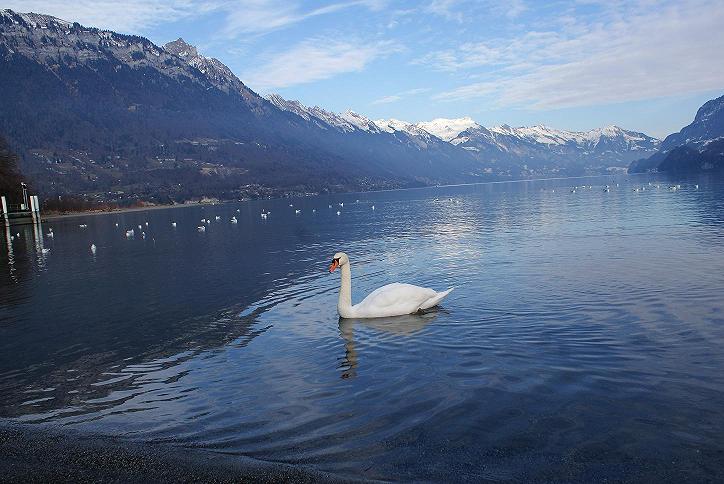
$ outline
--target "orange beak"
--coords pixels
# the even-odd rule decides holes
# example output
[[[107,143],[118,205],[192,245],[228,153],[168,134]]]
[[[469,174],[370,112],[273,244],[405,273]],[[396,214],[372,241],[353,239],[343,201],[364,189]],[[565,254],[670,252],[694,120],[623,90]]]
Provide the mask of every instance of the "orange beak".
[[[329,267],[329,272],[331,273],[340,266],[338,260],[333,260],[333,261]]]

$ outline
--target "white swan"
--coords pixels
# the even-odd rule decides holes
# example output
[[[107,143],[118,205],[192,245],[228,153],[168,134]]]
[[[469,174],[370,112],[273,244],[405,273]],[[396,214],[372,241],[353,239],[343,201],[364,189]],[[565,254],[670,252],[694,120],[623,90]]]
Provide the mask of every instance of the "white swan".
[[[345,253],[341,252],[335,254],[329,269],[330,273],[339,267],[341,271],[341,284],[338,302],[338,312],[341,318],[366,318],[389,317],[411,314],[422,310],[431,308],[438,305],[454,288],[439,292],[432,289],[408,284],[394,283],[383,286],[370,293],[365,299],[356,305],[352,305],[351,298],[351,272],[349,258]]]

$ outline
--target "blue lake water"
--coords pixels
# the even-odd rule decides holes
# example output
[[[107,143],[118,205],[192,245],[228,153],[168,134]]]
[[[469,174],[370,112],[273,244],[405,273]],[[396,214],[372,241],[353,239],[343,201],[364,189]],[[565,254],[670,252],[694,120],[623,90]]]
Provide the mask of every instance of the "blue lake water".
[[[552,180],[326,196],[68,218],[43,223],[37,238],[32,225],[11,228],[21,236],[8,244],[5,232],[0,237],[0,418],[64,426],[131,440],[160,442],[313,467],[343,476],[409,480],[589,480],[610,479],[711,480],[724,475],[724,182],[711,179],[685,181],[634,177]],[[339,320],[336,313],[339,274],[326,272],[332,254],[345,250],[351,258],[354,303],[382,284],[399,281],[441,289],[457,287],[439,310],[427,314],[380,320]],[[197,231],[201,218],[213,219],[204,233]]]

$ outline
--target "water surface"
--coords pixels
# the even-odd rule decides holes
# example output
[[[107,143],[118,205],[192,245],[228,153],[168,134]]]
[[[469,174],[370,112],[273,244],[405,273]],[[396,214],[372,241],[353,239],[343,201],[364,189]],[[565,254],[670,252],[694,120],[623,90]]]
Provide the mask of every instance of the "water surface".
[[[279,200],[69,218],[11,229],[21,236],[10,243],[0,234],[0,416],[22,422],[65,426],[135,440],[160,442],[313,467],[345,476],[391,479],[443,480],[714,479],[724,471],[724,182],[708,179],[682,182],[633,177],[534,181]],[[437,312],[379,320],[339,320],[335,311],[340,275],[325,272],[332,254],[343,249],[352,260],[354,302],[381,285],[396,281],[455,290]],[[202,219],[212,219],[204,233],[197,231]]]

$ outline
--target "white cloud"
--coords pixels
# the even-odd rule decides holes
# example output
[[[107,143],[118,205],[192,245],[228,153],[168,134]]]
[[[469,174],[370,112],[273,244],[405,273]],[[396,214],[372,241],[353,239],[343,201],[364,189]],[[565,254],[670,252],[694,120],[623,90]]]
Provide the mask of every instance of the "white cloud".
[[[527,10],[527,6],[523,0],[510,0],[505,6],[506,10],[505,14],[507,17],[512,19],[517,17]]]
[[[453,10],[459,4],[459,0],[432,0],[424,9],[426,12],[441,16],[449,20],[454,20],[458,22],[462,22],[463,18],[462,12]]]
[[[155,25],[205,13],[217,8],[219,3],[212,0],[207,1],[177,0],[72,0],[11,0],[4,2],[3,8],[8,8],[20,12],[31,12],[51,15],[72,22],[78,22],[84,25],[102,28],[127,33],[137,33]]]
[[[399,101],[407,97],[429,92],[431,90],[428,88],[416,88],[408,90],[392,95],[385,96],[376,100],[371,103],[374,105],[383,104],[387,104]]]
[[[422,8],[423,12],[439,16],[458,23],[473,22],[481,12],[489,19],[498,19],[503,16],[509,19],[514,19],[528,9],[524,0],[509,0],[502,2],[498,0],[432,0]]]
[[[267,57],[273,57],[270,61],[254,70],[246,73],[242,76],[250,86],[263,92],[273,89],[286,87],[326,79],[342,73],[357,72],[361,71],[371,62],[388,54],[395,50],[387,42],[367,43],[340,41],[327,38],[314,38],[305,40],[283,53]]]
[[[466,100],[490,96],[498,106],[520,106],[537,109],[543,109],[594,105],[668,96],[724,88],[724,62],[720,61],[724,45],[724,3],[690,1],[634,11],[608,10],[605,17],[586,23],[568,21],[564,28],[557,31],[530,32],[516,39],[499,39],[493,42],[461,45],[459,49],[434,52],[416,61],[442,71],[464,72],[478,81],[439,94],[433,98],[440,100]]]
[[[49,14],[70,21],[76,21],[82,24],[127,33],[137,33],[154,26],[175,21],[187,17],[194,17],[214,12],[223,15],[223,25],[219,33],[226,38],[233,38],[243,35],[257,35],[284,28],[313,17],[330,14],[354,7],[361,7],[375,11],[384,7],[388,0],[349,0],[311,9],[305,8],[304,2],[290,0],[124,0],[8,0],[1,6],[21,12],[31,12]]]
[[[398,95],[388,95],[390,96],[385,96],[374,101],[370,104],[376,105],[381,104],[387,104],[391,103],[396,102],[402,99],[402,97]]]
[[[386,0],[352,0],[344,2],[339,2],[305,11],[300,3],[289,0],[244,0],[229,3],[220,8],[226,12],[225,26],[221,29],[224,36],[231,38],[244,34],[262,34],[287,27],[310,18],[333,13],[355,7],[363,7],[373,10],[378,10],[385,5]]]

